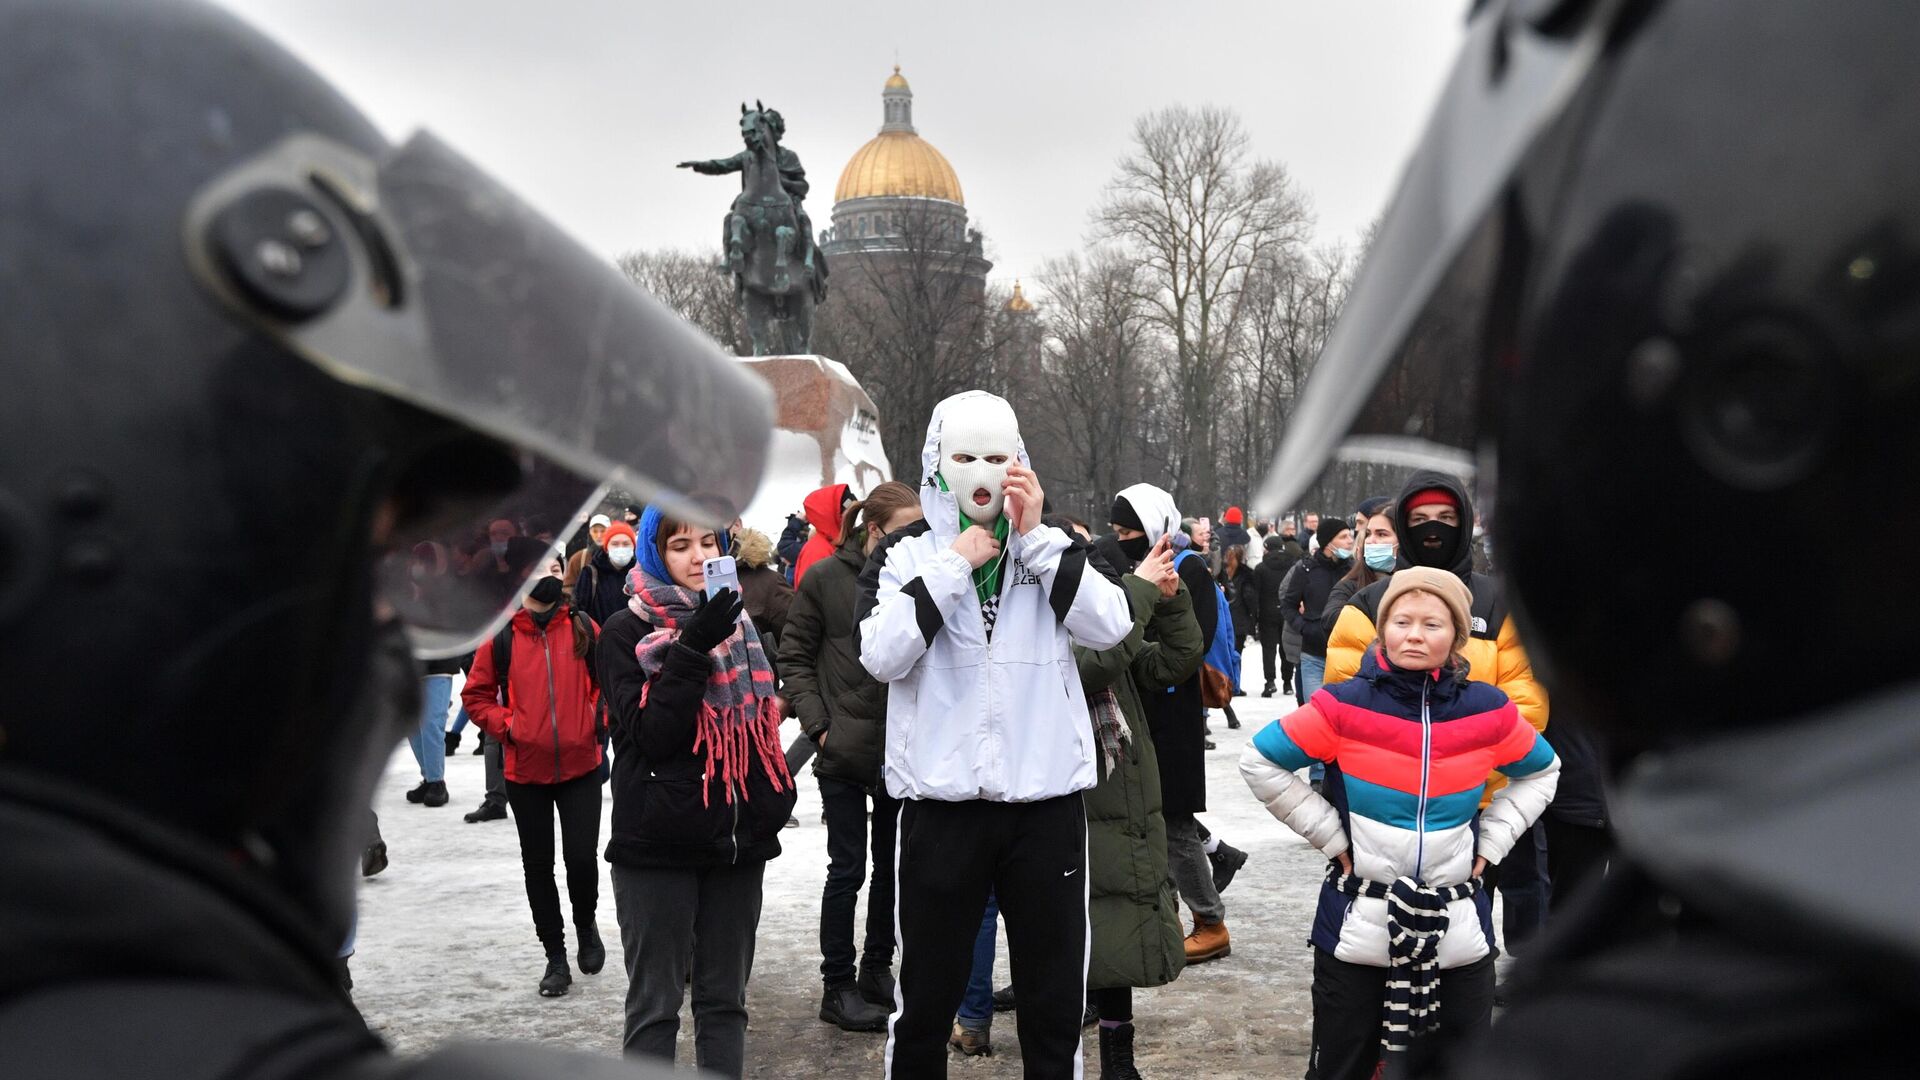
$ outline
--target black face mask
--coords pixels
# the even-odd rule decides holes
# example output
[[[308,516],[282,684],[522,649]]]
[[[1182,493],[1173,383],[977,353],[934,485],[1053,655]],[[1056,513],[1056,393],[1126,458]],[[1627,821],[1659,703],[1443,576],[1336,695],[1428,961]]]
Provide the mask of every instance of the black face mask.
[[[1457,564],[1461,537],[1461,527],[1434,520],[1411,527],[1406,531],[1411,543],[1401,543],[1401,554],[1414,565],[1449,570]],[[1429,546],[1427,540],[1438,538],[1437,545]]]
[[[1121,552],[1131,561],[1137,563],[1148,556],[1151,546],[1146,536],[1142,535],[1117,542]]]

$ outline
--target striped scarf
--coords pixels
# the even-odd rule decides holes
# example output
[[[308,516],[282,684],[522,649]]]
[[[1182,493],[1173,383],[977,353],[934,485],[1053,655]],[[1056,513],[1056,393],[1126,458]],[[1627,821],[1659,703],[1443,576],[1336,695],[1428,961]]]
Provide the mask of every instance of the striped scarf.
[[[1337,863],[1329,867],[1327,879],[1332,888],[1350,898],[1365,897],[1386,900],[1390,969],[1384,1005],[1382,1045],[1386,1052],[1405,1052],[1416,1038],[1428,1032],[1437,1022],[1440,970],[1437,957],[1439,943],[1450,925],[1446,904],[1474,896],[1484,888],[1479,878],[1446,887],[1424,886],[1405,876],[1387,884],[1340,872]]]
[[[704,759],[703,807],[709,803],[711,782],[718,775],[729,803],[748,799],[747,776],[754,756],[776,792],[791,789],[792,781],[778,735],[781,711],[775,678],[751,619],[741,618],[731,636],[713,651],[718,660],[708,680],[696,728],[693,752]],[[638,566],[629,573],[630,610],[655,629],[638,644],[635,655],[648,680],[639,704],[644,709],[653,680],[665,663],[670,646],[679,638],[679,627],[694,613],[700,594],[661,580]]]
[[[1088,696],[1089,712],[1101,751],[1104,768],[1102,777],[1111,777],[1131,745],[1131,736],[1126,724],[1118,694],[1109,687]]]

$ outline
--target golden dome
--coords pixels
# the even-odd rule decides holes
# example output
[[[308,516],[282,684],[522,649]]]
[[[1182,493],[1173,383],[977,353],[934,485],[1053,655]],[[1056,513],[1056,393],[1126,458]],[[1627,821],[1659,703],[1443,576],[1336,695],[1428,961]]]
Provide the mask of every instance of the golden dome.
[[[835,202],[868,197],[929,197],[964,205],[962,189],[953,168],[939,151],[915,133],[908,131],[883,131],[854,154],[842,172],[835,193]]]
[[[884,89],[908,89],[909,85],[902,75],[900,65],[894,64],[893,73],[884,85]]]
[[[1021,282],[1016,278],[1011,297],[1005,305],[1006,310],[1013,312],[1030,312],[1034,310],[1034,305],[1024,297]]]

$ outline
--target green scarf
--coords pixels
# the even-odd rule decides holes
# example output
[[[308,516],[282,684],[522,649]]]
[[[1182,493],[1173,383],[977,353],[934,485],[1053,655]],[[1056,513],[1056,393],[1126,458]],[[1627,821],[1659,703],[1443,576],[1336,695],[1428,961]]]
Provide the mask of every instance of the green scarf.
[[[1010,533],[1010,519],[1003,513],[996,521],[993,527],[993,533],[1001,548],[1001,556],[973,570],[972,577],[978,599],[983,605],[996,596],[999,590],[1007,543]],[[960,531],[964,531],[974,523],[959,510],[956,503],[955,509]],[[944,493],[951,493],[943,475],[936,473],[936,479],[940,490]]]

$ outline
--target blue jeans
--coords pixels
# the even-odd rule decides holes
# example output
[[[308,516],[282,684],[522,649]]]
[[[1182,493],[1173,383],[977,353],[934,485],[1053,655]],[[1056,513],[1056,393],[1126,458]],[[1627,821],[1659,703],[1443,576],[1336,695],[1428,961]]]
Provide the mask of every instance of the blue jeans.
[[[459,734],[469,725],[469,717],[463,703],[459,709],[449,730],[453,734]]]
[[[1310,699],[1312,694],[1324,685],[1326,661],[1324,656],[1312,656],[1303,652],[1300,657],[1296,685],[1302,702]],[[1309,767],[1309,780],[1318,781],[1324,778],[1324,764],[1316,762]]]
[[[972,971],[958,1013],[963,1026],[976,1029],[989,1025],[993,1015],[993,988],[992,981],[997,945],[997,927],[998,911],[996,899],[990,894],[985,907],[982,924],[976,939]]]
[[[423,780],[427,782],[444,782],[446,736],[445,719],[450,703],[452,684],[452,675],[439,674],[423,676],[422,691],[422,711],[419,723],[409,738],[409,745],[421,770]]]

